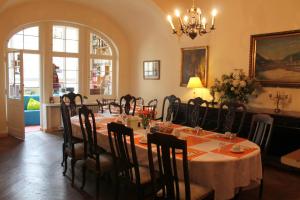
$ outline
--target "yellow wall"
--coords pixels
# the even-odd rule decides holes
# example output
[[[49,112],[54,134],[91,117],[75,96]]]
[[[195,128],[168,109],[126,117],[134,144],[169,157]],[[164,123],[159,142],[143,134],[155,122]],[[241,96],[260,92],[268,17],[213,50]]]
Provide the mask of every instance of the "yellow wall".
[[[69,3],[61,1],[32,1],[34,2],[21,4],[10,8],[0,14],[0,25],[1,29],[0,36],[0,60],[4,60],[4,57],[3,57],[7,39],[17,30],[20,30],[24,25],[41,21],[62,21],[85,25],[93,28],[108,36],[114,42],[118,49],[119,53],[119,73],[123,75],[119,80],[119,90],[117,95],[121,94],[128,93],[128,84],[126,84],[129,65],[129,54],[128,49],[130,49],[127,37],[124,33],[124,31],[120,29],[116,22],[104,15],[100,12],[92,8],[77,4]],[[6,133],[7,129],[6,125],[5,96],[6,95],[1,95],[0,100],[0,136]],[[5,84],[5,70],[4,63],[0,62],[0,73],[1,77],[0,82],[0,93],[4,94]],[[82,66],[88,69],[89,66]],[[49,98],[45,98],[46,103]],[[45,68],[50,67],[46,65]],[[45,77],[47,77],[46,73]]]
[[[194,41],[183,36],[179,39],[174,35],[171,34],[171,29],[165,17],[171,11],[178,5],[183,12],[191,6],[191,1],[184,1],[172,0],[164,1],[154,0],[160,7],[160,9],[152,9],[152,13],[156,13],[152,19],[146,19],[144,30],[146,34],[141,37],[136,37],[135,50],[133,54],[135,71],[134,72],[136,77],[132,82],[131,89],[136,94],[150,98],[158,96],[161,103],[163,97],[170,94],[176,94],[184,100],[193,97],[192,90],[179,87],[181,58],[180,48],[185,47],[202,46],[209,45],[209,87],[215,78],[220,78],[222,74],[231,72],[233,69],[242,68],[247,74],[249,69],[249,61],[250,35],[256,34],[300,29],[300,14],[298,10],[300,5],[300,1],[296,0],[253,0],[249,1],[243,0],[207,0],[197,1],[199,6],[206,15],[209,15],[212,8],[217,8],[219,12],[216,21],[216,31],[201,37],[198,36]],[[161,79],[157,81],[142,80],[142,60],[161,59]],[[268,94],[275,91],[277,88],[265,88],[265,91],[254,101],[249,104],[252,106],[259,107],[274,108],[273,104],[268,98]],[[288,89],[278,88],[292,97],[290,104],[285,106],[285,110],[291,110],[300,111],[298,104],[300,97],[300,89]],[[197,94],[207,99],[211,98],[206,89],[198,89]]]

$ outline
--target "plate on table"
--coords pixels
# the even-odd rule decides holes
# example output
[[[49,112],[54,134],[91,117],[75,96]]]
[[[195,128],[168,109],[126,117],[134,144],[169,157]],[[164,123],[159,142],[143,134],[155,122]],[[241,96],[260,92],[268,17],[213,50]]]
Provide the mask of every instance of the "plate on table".
[[[243,148],[237,149],[231,148],[230,152],[231,151],[233,153],[243,153],[245,150]]]
[[[142,137],[139,141],[139,143],[143,144],[147,144],[147,138],[146,137]]]

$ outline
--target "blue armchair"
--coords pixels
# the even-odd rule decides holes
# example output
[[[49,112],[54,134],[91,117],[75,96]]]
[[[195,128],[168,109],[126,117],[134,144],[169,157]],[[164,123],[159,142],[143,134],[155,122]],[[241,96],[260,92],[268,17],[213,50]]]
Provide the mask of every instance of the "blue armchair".
[[[25,126],[36,125],[40,125],[40,110],[27,110],[27,105],[30,98],[32,98],[38,101],[40,101],[40,97],[38,96],[24,96],[24,116]]]

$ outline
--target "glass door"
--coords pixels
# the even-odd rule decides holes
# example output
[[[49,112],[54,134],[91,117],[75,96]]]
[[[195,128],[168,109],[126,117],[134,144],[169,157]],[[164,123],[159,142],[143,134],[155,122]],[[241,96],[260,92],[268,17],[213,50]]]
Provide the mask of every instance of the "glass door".
[[[6,87],[7,95],[7,112],[8,130],[8,134],[20,139],[25,139],[24,120],[24,101],[23,90],[24,86],[23,81],[23,51],[11,51],[7,53],[7,89]]]

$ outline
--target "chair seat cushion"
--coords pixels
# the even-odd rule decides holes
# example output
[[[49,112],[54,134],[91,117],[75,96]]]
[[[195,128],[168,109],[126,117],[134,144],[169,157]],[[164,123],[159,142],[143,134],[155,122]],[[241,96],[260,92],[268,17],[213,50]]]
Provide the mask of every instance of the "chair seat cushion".
[[[195,184],[191,183],[190,186],[191,200],[200,200],[206,197],[213,192],[213,190],[207,187],[205,187]],[[179,181],[179,186],[180,200],[184,200],[186,199],[185,194],[185,183],[181,181]],[[157,197],[158,195],[159,199],[164,199],[162,198],[163,194],[162,190],[161,189],[157,194]]]
[[[82,143],[75,143],[74,146],[74,154],[76,155],[72,155],[72,151],[70,147],[66,147],[65,151],[67,155],[76,159],[77,160],[83,159],[84,155],[84,144]]]
[[[114,166],[113,165],[113,159],[111,155],[107,153],[102,153],[104,154],[100,154],[99,158],[100,162],[100,171],[101,173],[105,173],[113,170]],[[97,171],[96,164],[96,160],[93,158],[87,158],[85,161],[85,165],[88,169],[92,170]]]

